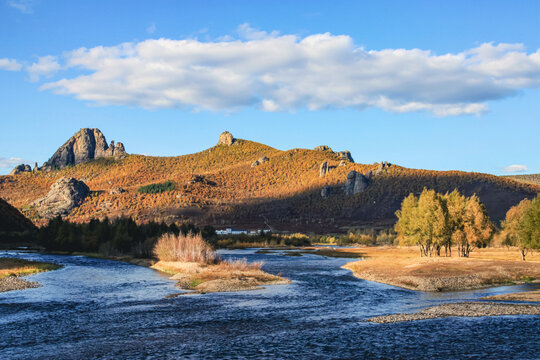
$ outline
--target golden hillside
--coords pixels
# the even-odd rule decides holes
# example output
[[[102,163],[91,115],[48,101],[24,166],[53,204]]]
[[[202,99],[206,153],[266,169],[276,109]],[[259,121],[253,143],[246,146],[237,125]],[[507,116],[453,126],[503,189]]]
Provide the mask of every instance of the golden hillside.
[[[0,176],[0,195],[38,224],[44,223],[31,204],[37,199],[45,195],[56,179],[68,176],[84,181],[92,192],[81,205],[69,214],[68,219],[79,222],[95,217],[131,216],[138,221],[152,220],[174,222],[190,221],[200,225],[210,224],[219,227],[263,228],[269,226],[279,230],[332,231],[354,226],[389,225],[395,221],[394,213],[403,198],[411,192],[419,193],[425,187],[444,192],[457,188],[466,195],[478,194],[494,220],[502,219],[506,211],[525,197],[532,197],[540,192],[540,187],[486,174],[451,171],[445,172],[408,169],[393,164],[387,171],[374,177],[365,191],[355,195],[344,195],[341,187],[352,169],[362,173],[377,169],[378,164],[366,165],[347,162],[340,166],[341,158],[333,152],[298,149],[283,151],[261,144],[245,140],[237,140],[232,146],[220,145],[195,154],[173,157],[160,157],[129,155],[122,159],[104,158],[50,172],[24,173],[12,176]],[[176,182],[176,189],[158,194],[138,193],[140,186],[167,181]],[[319,177],[319,165],[327,160],[331,169],[325,177]],[[330,197],[321,198],[321,189],[326,185],[332,187]],[[270,160],[254,167],[250,165],[263,155]],[[118,194],[109,193],[114,188],[123,188],[125,192]]]

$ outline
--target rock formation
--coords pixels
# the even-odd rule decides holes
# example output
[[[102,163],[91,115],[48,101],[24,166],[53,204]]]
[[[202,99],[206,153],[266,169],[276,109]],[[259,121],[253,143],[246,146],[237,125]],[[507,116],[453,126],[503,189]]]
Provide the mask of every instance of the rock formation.
[[[125,192],[125,191],[126,190],[121,187],[113,187],[115,188],[111,188],[109,192],[110,195],[119,195]]]
[[[321,145],[314,148],[315,151],[326,151],[333,152],[331,148],[329,146],[325,145]]]
[[[346,195],[352,195],[360,193],[364,191],[369,185],[369,181],[364,175],[356,171],[352,171],[347,175],[347,179],[344,186],[343,185],[343,190]]]
[[[331,188],[327,185],[326,185],[322,188],[321,193],[321,197],[324,198],[328,198],[326,197],[330,196]]]
[[[354,162],[354,161],[351,155],[350,151],[347,150],[338,152],[334,152],[329,146],[325,145],[321,145],[314,148],[315,151],[326,152],[333,153],[331,154],[336,154],[343,160],[347,161]]]
[[[388,169],[390,168],[392,164],[388,162],[384,161],[378,164],[378,168],[373,172],[373,175],[378,175],[384,172],[384,173],[388,173]]]
[[[99,129],[95,129],[83,128],[75,134],[55,152],[51,158],[43,165],[42,169],[47,170],[63,168],[67,166],[74,165],[96,159],[107,157],[112,157],[119,158],[126,155],[125,149],[122,143],[114,144],[114,140],[108,147],[105,137]]]
[[[269,161],[269,158],[265,156],[263,156],[256,160],[251,164],[251,167],[255,167],[259,165]]]
[[[351,155],[350,151],[346,150],[344,151],[337,152],[337,154],[341,159],[355,163]]]
[[[31,169],[30,165],[25,164],[21,164],[17,166],[8,174],[11,175],[16,175],[25,172],[32,172],[32,167]]]
[[[328,172],[329,170],[328,163],[329,162],[325,161],[320,164],[320,171],[319,175],[320,177],[324,177]]]
[[[227,131],[224,131],[219,137],[217,145],[224,145],[228,146],[232,145],[235,141],[237,139],[234,139],[233,135]]]
[[[80,205],[89,193],[89,187],[83,182],[70,177],[58,179],[51,187],[49,193],[44,197],[35,201],[34,204],[42,217],[49,218],[66,215],[74,208]]]

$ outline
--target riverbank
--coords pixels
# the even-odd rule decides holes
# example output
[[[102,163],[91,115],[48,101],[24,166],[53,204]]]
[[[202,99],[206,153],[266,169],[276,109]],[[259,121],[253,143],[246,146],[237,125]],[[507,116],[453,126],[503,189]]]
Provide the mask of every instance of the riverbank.
[[[59,265],[49,263],[32,261],[15,258],[0,258],[0,292],[3,292],[16,290],[20,290],[39,287],[39,283],[20,278],[20,277],[47,271],[55,270],[62,267]]]
[[[537,253],[527,261],[517,260],[520,254],[515,250],[497,249],[478,249],[471,253],[471,258],[449,257],[420,257],[416,248],[383,247],[366,247],[364,248],[348,248],[343,251],[361,253],[364,260],[348,263],[343,267],[351,270],[356,277],[367,280],[374,281],[417,291],[456,291],[476,289],[500,285],[519,284],[530,282],[537,282],[540,278],[540,257]]]
[[[480,299],[484,300],[490,300],[509,301],[513,301],[536,302],[540,302],[540,289],[536,289],[538,290],[533,290],[524,292],[499,295],[484,297]]]
[[[177,286],[184,290],[190,290],[196,293],[228,292],[260,289],[263,285],[274,285],[289,284],[290,280],[279,276],[270,274],[261,270],[262,263],[248,263],[244,260],[237,260],[233,261],[223,261],[217,264],[206,265],[190,262],[170,262],[160,261],[151,266],[153,268],[171,275],[171,279],[177,281]]]
[[[367,321],[380,324],[431,319],[450,317],[476,317],[493,316],[516,315],[540,315],[540,306],[536,305],[512,304],[480,302],[463,302],[459,303],[445,304],[426,308],[414,313],[408,313],[379,316],[367,319]]]

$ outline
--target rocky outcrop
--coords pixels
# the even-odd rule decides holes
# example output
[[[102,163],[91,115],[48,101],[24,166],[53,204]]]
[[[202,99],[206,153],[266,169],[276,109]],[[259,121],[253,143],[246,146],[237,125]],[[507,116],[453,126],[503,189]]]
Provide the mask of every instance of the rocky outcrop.
[[[251,167],[255,167],[259,165],[269,161],[269,158],[265,156],[263,156],[256,160],[251,164]]]
[[[324,198],[325,198],[329,197],[331,192],[331,188],[327,185],[326,185],[322,188],[321,193],[321,197]]]
[[[314,148],[315,151],[322,151],[320,152],[324,151],[333,152],[331,148],[329,146],[325,145],[321,145]]]
[[[344,151],[334,152],[329,146],[325,145],[321,145],[314,148],[315,151],[326,152],[327,152],[338,155],[340,159],[344,160],[345,161],[354,162],[354,161],[351,155],[350,151],[346,150]]]
[[[89,187],[83,182],[70,177],[58,179],[51,187],[49,193],[44,197],[35,201],[34,204],[42,217],[51,218],[59,215],[61,216],[69,214],[73,209],[81,204],[89,193]]]
[[[360,193],[364,191],[369,185],[369,181],[364,175],[356,171],[352,171],[347,175],[347,179],[344,186],[343,185],[343,190],[346,195],[352,195]]]
[[[350,152],[351,151],[346,150],[344,151],[337,152],[337,155],[342,159],[346,161],[354,162],[354,161]]]
[[[377,168],[373,173],[373,175],[379,175],[383,173],[388,173],[388,169],[393,165],[391,163],[384,161],[380,163],[379,163]]]
[[[127,155],[123,144],[119,142],[116,146],[113,140],[108,147],[105,137],[99,129],[83,128],[75,134],[55,152],[51,158],[43,165],[42,169],[46,170],[59,169],[63,168],[67,166],[74,165],[96,159],[107,157],[121,158]]]
[[[320,164],[319,175],[320,177],[324,177],[328,173],[329,169],[328,163],[329,162],[325,161]]]
[[[111,188],[109,192],[110,195],[119,195],[125,192],[125,189],[124,189],[120,187],[113,187],[115,188]]]
[[[15,175],[20,174],[24,172],[32,172],[32,167],[31,169],[30,165],[25,164],[21,164],[17,166],[8,174],[11,175]]]
[[[224,145],[228,146],[232,145],[235,141],[236,140],[233,136],[232,134],[227,131],[224,132],[220,134],[217,145]]]

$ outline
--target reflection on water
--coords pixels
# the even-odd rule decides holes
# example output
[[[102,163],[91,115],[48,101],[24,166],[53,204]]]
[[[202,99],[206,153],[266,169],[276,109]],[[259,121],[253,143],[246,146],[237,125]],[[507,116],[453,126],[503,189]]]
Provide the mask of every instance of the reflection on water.
[[[326,258],[314,255],[292,257],[275,254],[256,254],[254,250],[222,251],[223,257],[244,257],[250,260],[265,260],[265,271],[280,273],[294,281],[291,285],[270,286],[257,291],[184,296],[166,299],[167,295],[178,292],[172,281],[150,269],[119,262],[76,256],[60,256],[10,252],[1,255],[53,262],[65,265],[61,270],[31,276],[43,287],[0,294],[0,359],[53,358],[57,359],[90,358],[116,359],[121,358],[214,358],[218,359],[239,358],[431,358],[501,358],[535,359],[539,352],[540,316],[516,316],[473,318],[448,318],[396,324],[373,324],[362,321],[371,316],[399,312],[406,312],[441,303],[477,299],[484,296],[517,291],[522,287],[504,287],[465,292],[436,294],[420,293],[354,278],[349,271],[340,268],[348,259]]]

